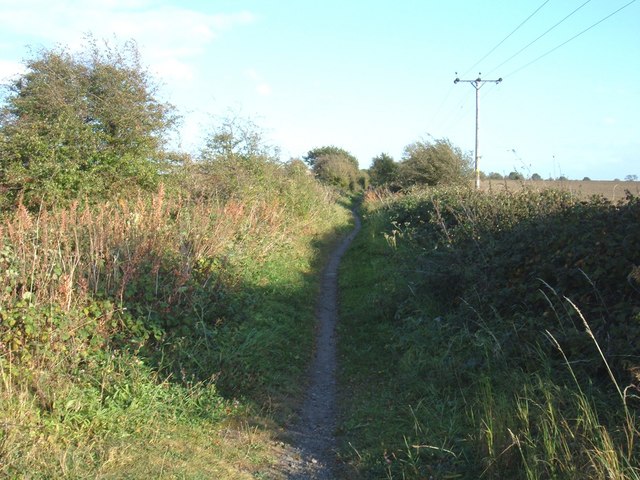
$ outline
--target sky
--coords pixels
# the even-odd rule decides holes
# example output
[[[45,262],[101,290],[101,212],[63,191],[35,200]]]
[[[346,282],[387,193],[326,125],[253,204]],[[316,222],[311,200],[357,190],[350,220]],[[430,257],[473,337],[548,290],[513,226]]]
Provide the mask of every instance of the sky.
[[[207,134],[226,116],[246,117],[262,128],[267,142],[280,148],[282,160],[302,156],[315,147],[334,144],[356,155],[362,168],[367,168],[374,157],[384,152],[401,161],[405,147],[413,142],[446,138],[464,151],[474,154],[476,89],[468,82],[454,83],[454,79],[504,80],[500,83],[483,83],[479,91],[479,169],[504,174],[514,171],[556,178],[624,179],[628,175],[640,175],[640,1],[631,0],[294,0],[18,0],[0,0],[0,78],[4,83],[24,71],[24,61],[41,50],[64,46],[79,50],[87,33],[117,42],[135,39],[144,63],[160,86],[159,97],[175,105],[183,118],[176,147],[196,154]]]

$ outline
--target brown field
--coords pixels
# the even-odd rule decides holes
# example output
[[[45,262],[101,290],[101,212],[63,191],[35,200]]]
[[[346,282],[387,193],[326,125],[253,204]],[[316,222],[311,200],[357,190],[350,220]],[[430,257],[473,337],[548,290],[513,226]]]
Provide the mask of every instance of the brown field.
[[[640,195],[640,181],[602,181],[596,180],[588,181],[568,180],[564,181],[546,180],[532,181],[534,180],[482,180],[480,189],[492,191],[515,190],[524,188],[541,189],[553,188],[567,190],[576,195],[582,197],[587,198],[593,195],[599,195],[614,201],[624,198],[627,190],[636,195]]]

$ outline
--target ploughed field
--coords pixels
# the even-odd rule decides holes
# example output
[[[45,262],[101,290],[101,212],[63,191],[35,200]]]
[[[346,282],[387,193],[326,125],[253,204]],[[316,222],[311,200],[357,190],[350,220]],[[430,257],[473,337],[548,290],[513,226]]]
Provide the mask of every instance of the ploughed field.
[[[522,189],[542,190],[551,188],[569,191],[573,194],[587,198],[594,195],[601,195],[613,201],[617,201],[625,197],[627,190],[636,195],[640,194],[640,182],[636,181],[596,180],[583,181],[575,180],[513,180],[506,179],[502,180],[483,180],[481,183],[481,189],[487,191],[505,191],[503,190],[516,191]]]

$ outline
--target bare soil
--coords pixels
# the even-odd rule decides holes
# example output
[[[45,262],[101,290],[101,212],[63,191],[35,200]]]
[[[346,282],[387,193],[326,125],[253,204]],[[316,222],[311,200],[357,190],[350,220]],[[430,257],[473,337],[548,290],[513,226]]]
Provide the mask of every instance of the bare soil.
[[[285,448],[281,462],[283,472],[289,480],[331,480],[339,477],[336,450],[335,430],[337,426],[336,383],[337,352],[336,325],[338,321],[338,270],[341,259],[360,229],[360,219],[354,213],[355,227],[341,242],[331,254],[322,274],[320,290],[316,308],[317,323],[314,355],[309,372],[309,386],[296,421],[290,428],[287,435],[290,439],[293,448]]]
[[[572,194],[582,198],[587,198],[593,195],[600,195],[613,201],[618,201],[625,198],[627,190],[634,195],[640,195],[640,182],[636,181],[614,181],[592,180],[588,181],[568,180],[541,180],[537,181],[531,180],[510,180],[485,180],[480,183],[483,190],[499,191],[506,190],[517,191],[526,188],[537,190],[551,188],[569,191]]]

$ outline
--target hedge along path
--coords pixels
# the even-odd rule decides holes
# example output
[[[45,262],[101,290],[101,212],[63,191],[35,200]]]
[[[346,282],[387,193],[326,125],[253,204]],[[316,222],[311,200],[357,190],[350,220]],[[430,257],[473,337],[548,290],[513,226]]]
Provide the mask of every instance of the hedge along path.
[[[286,460],[289,480],[313,479],[320,480],[328,480],[336,478],[335,431],[337,424],[337,407],[336,403],[337,383],[336,379],[337,353],[336,325],[338,321],[338,271],[341,259],[360,230],[362,221],[354,211],[354,228],[341,242],[330,256],[322,274],[319,296],[317,301],[316,312],[317,326],[316,331],[315,350],[309,373],[310,379],[309,386],[297,422],[290,431],[297,451],[293,457]]]

